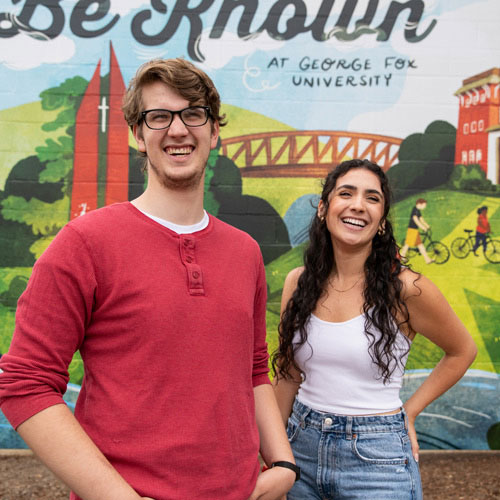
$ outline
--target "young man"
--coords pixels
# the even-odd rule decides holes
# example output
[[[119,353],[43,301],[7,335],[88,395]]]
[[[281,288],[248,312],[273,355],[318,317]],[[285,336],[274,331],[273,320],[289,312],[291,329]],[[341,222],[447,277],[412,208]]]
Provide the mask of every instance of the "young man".
[[[9,352],[0,361],[0,401],[4,413],[35,453],[73,490],[71,499],[98,500],[135,500],[141,498],[172,500],[200,499],[207,500],[277,499],[286,493],[296,478],[293,458],[269,381],[265,337],[265,274],[258,245],[248,235],[207,215],[203,208],[204,172],[210,150],[216,146],[221,121],[219,96],[209,76],[182,59],[156,60],[141,66],[128,88],[122,108],[147,164],[148,182],[145,192],[135,200],[95,210],[70,222],[36,263],[27,290],[19,300],[16,329]],[[62,400],[68,379],[67,366],[79,348],[86,370],[74,417]],[[258,448],[267,464],[280,463],[259,475]]]
[[[401,249],[401,256],[405,257],[409,247],[417,247],[420,253],[423,257],[427,265],[435,261],[429,256],[421,239],[419,229],[425,232],[430,228],[429,224],[424,219],[421,212],[426,208],[427,204],[426,200],[422,198],[418,198],[412,210],[406,236],[405,243]]]

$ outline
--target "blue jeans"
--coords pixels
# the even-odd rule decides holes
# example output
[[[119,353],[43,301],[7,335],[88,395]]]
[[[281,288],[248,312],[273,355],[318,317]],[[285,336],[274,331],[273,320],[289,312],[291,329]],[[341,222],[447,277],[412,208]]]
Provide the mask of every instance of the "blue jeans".
[[[379,416],[345,416],[318,412],[295,400],[287,431],[297,465],[301,467],[301,478],[288,493],[287,500],[328,500],[332,499],[393,500],[422,500],[422,493],[419,469],[411,453],[411,446],[406,427],[406,416],[403,410],[396,414]]]
[[[475,237],[475,243],[473,249],[474,254],[479,247],[482,243],[484,253],[486,250],[487,244],[486,233],[482,233],[477,231]]]

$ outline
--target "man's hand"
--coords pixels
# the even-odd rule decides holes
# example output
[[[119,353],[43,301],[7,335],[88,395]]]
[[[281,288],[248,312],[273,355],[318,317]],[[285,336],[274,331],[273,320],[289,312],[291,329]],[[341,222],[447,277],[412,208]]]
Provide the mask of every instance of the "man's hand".
[[[248,500],[278,500],[284,497],[294,484],[296,475],[292,470],[281,467],[274,467],[271,469],[267,469],[259,475],[255,488]]]

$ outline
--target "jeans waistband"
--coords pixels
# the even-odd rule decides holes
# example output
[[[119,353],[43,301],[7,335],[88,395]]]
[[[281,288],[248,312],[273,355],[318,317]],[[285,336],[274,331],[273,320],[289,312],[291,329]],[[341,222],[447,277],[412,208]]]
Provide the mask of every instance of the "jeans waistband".
[[[407,428],[406,421],[406,415],[403,407],[399,413],[387,415],[355,416],[341,415],[316,411],[295,399],[292,414],[302,428],[309,427],[314,427],[324,432],[341,433],[351,436],[353,434],[365,432],[387,432],[400,431]]]

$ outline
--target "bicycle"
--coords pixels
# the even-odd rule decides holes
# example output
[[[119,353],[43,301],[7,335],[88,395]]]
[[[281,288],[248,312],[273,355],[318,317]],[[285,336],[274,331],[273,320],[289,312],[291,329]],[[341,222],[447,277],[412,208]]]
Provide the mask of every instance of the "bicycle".
[[[473,235],[474,231],[469,229],[464,229],[464,232],[467,233],[467,237],[458,237],[451,243],[451,250],[454,256],[460,259],[466,258],[472,251],[475,244],[475,236]],[[500,264],[500,241],[492,239],[488,232],[486,235],[486,249],[483,245],[483,256],[491,263],[496,264]]]
[[[443,243],[437,240],[432,240],[432,234],[430,228],[424,232],[420,231],[420,235],[423,243],[430,258],[437,264],[443,264],[448,261],[450,255],[450,251],[447,246]],[[419,252],[417,247],[416,247],[409,247],[406,255],[408,259],[409,259],[420,253]]]

